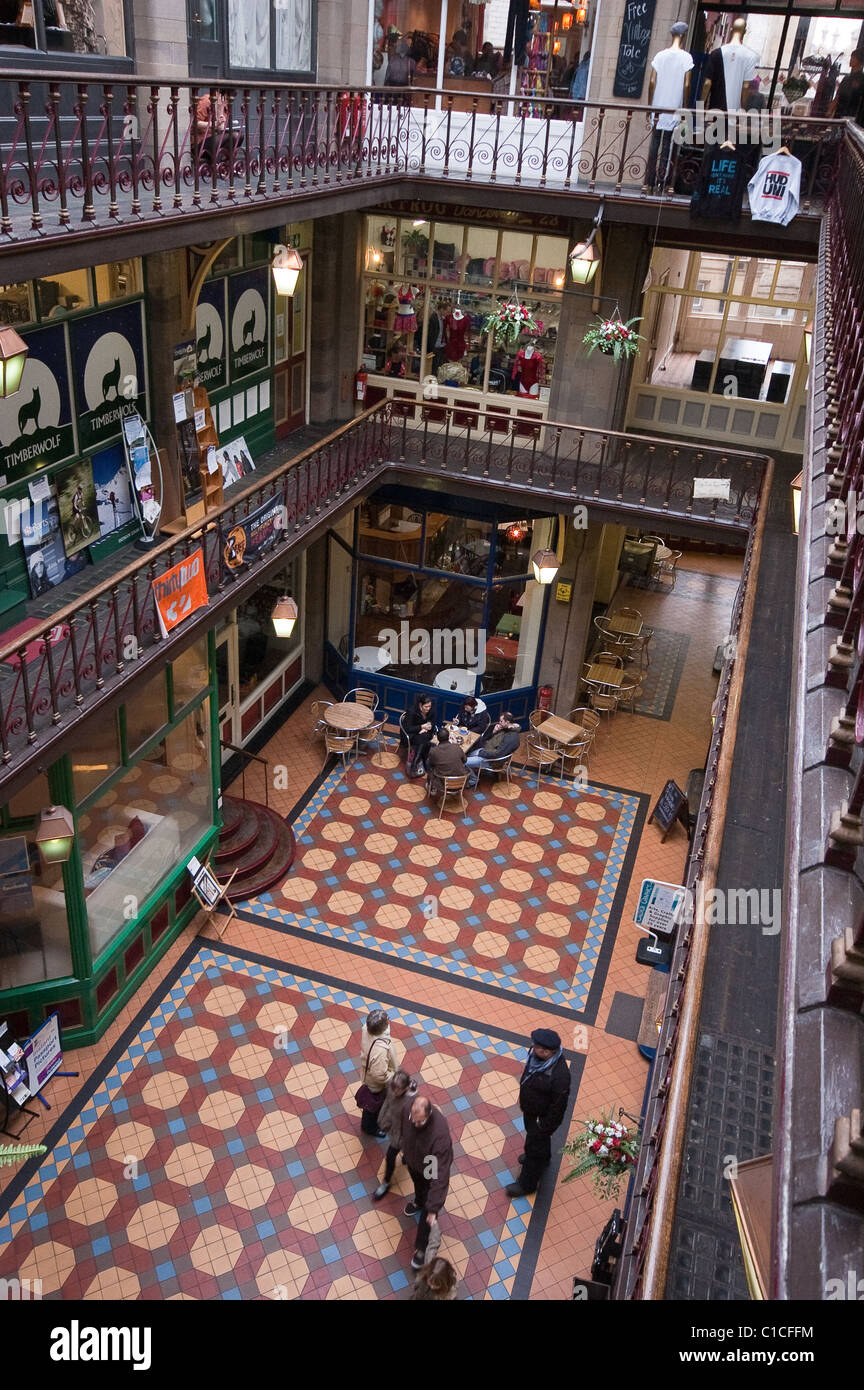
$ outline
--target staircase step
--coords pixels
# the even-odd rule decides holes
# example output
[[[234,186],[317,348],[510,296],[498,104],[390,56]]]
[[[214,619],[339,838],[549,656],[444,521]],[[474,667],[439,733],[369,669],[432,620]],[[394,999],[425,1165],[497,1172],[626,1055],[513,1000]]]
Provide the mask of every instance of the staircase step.
[[[256,897],[285,876],[294,859],[295,847],[293,832],[278,814],[262,804],[234,798],[223,798],[223,813],[226,817],[226,830],[221,834],[215,857],[219,877],[224,881],[237,870],[228,895],[233,902]]]

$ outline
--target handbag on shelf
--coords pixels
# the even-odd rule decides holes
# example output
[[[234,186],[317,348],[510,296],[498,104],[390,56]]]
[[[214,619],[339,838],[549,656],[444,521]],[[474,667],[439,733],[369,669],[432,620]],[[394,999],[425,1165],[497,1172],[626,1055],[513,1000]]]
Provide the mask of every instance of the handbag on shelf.
[[[368,1052],[364,1069],[364,1078],[363,1082],[355,1093],[355,1102],[358,1109],[364,1110],[377,1114],[383,1103],[386,1092],[386,1087],[377,1093],[371,1091],[365,1080],[368,1070],[372,1050],[376,1042],[384,1039],[375,1038],[372,1043]]]

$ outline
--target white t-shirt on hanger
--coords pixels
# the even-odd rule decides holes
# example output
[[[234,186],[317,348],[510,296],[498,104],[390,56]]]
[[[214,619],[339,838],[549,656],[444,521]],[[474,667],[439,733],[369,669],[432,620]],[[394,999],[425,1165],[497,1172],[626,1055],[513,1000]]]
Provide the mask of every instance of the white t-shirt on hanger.
[[[656,75],[656,80],[652,103],[653,108],[672,108],[676,111],[683,105],[684,83],[686,75],[695,65],[690,53],[683,49],[669,47],[656,53],[651,62],[651,66]],[[678,124],[678,116],[668,111],[656,118],[656,125],[658,130],[674,130]]]

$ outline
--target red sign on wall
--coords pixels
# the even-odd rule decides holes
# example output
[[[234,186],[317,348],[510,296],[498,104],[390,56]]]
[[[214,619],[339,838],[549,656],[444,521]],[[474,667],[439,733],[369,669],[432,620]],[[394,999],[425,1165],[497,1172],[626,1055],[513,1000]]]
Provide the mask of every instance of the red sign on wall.
[[[184,560],[153,580],[153,591],[161,632],[164,637],[194,612],[208,605],[208,596],[206,583],[203,551],[200,547]]]

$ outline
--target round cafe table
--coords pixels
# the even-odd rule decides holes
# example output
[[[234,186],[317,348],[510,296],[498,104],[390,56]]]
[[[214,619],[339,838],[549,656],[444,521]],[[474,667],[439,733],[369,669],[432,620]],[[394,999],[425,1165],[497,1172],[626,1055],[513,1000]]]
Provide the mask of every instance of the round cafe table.
[[[353,702],[340,702],[332,705],[325,711],[323,717],[326,724],[343,733],[355,732],[369,727],[374,721],[374,712],[365,705]]]
[[[363,645],[355,649],[353,660],[353,668],[373,672],[377,672],[390,663],[390,654],[387,648],[368,645]]]
[[[474,694],[476,680],[476,671],[461,668],[448,668],[441,671],[435,676],[433,684],[437,689],[447,691],[462,695]]]

